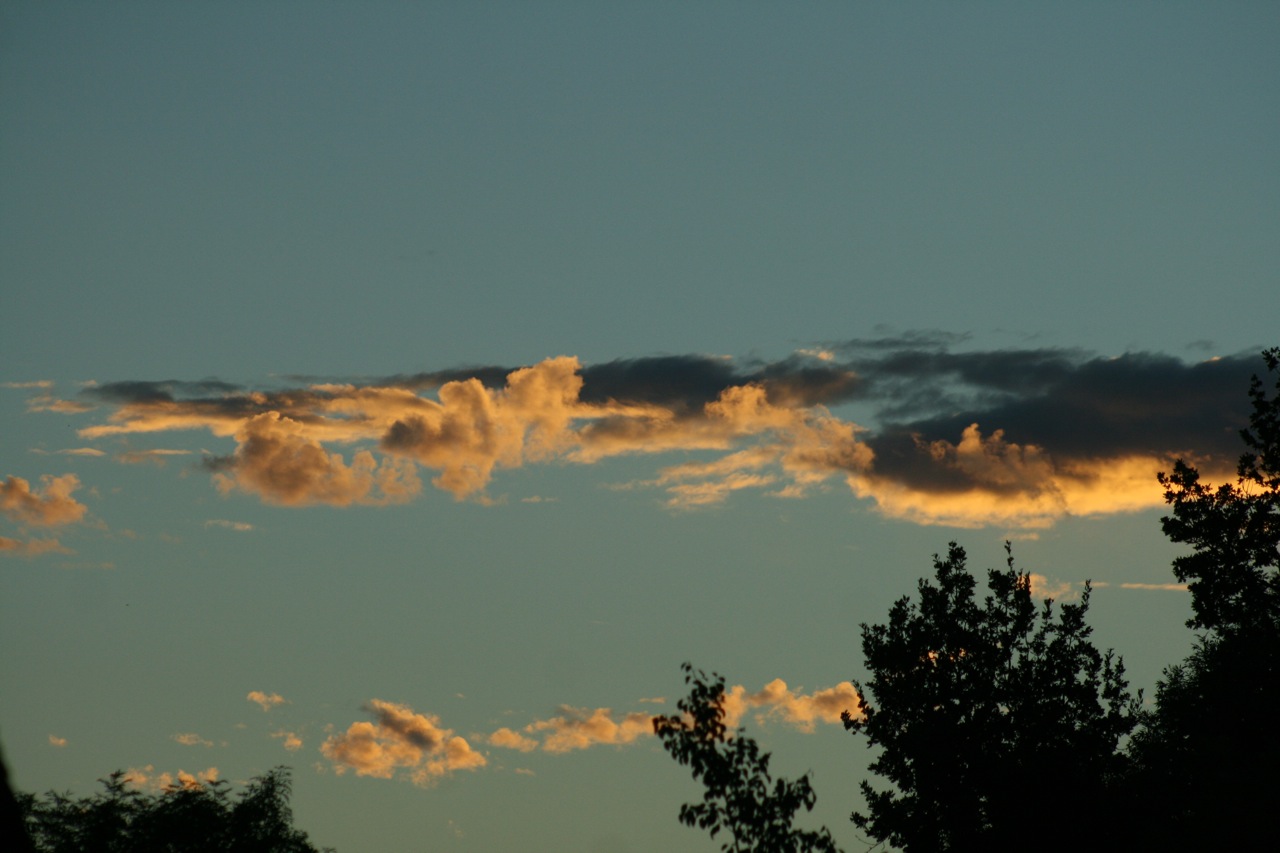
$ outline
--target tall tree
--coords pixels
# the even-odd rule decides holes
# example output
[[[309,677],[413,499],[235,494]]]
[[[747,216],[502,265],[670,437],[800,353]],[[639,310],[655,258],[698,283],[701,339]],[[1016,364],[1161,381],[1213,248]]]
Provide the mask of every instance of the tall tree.
[[[1253,406],[1249,426],[1240,433],[1246,449],[1238,461],[1236,482],[1212,487],[1201,482],[1198,469],[1179,460],[1170,475],[1160,475],[1172,513],[1161,521],[1170,540],[1191,546],[1191,553],[1174,559],[1173,572],[1191,590],[1193,615],[1187,625],[1202,630],[1187,661],[1167,669],[1157,687],[1155,707],[1146,713],[1129,749],[1137,765],[1133,786],[1139,813],[1157,816],[1145,830],[1146,839],[1169,850],[1263,849],[1274,844],[1280,825],[1273,812],[1280,799],[1280,733],[1273,719],[1280,702],[1280,349],[1272,348],[1261,354],[1275,384],[1269,396],[1263,379],[1254,375],[1249,391]]]
[[[723,829],[730,835],[720,848],[728,853],[840,853],[826,828],[805,831],[792,825],[800,808],[811,811],[817,799],[806,775],[793,782],[783,778],[773,779],[769,771],[770,754],[761,752],[757,743],[740,729],[731,732],[725,724],[725,682],[718,674],[710,677],[686,663],[683,667],[690,694],[677,703],[680,715],[655,717],[653,726],[665,749],[681,764],[691,767],[693,778],[702,782],[706,789],[702,803],[682,805],[678,819],[685,825],[707,829],[714,839]]]
[[[989,595],[979,602],[963,549],[952,542],[946,558],[934,557],[934,580],[921,579],[916,602],[905,596],[891,607],[888,624],[862,625],[862,646],[871,680],[858,685],[861,716],[843,715],[846,727],[882,750],[870,767],[897,789],[880,791],[862,782],[868,813],[855,813],[851,819],[872,838],[911,851],[1004,851],[1078,849],[1089,822],[1096,821],[1094,838],[1101,836],[1108,783],[1123,767],[1117,744],[1134,726],[1138,701],[1129,697],[1122,661],[1093,647],[1086,621],[1090,592],[1087,584],[1080,602],[1055,608],[1052,601],[1035,604],[1028,575],[1016,569],[1008,546],[1007,569],[988,572]],[[1044,809],[1070,816],[1079,831],[1068,836],[1045,833]]]

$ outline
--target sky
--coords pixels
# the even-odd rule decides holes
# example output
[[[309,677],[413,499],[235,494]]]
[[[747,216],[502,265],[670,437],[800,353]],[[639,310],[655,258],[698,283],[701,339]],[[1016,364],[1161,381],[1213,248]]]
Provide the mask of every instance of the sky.
[[[872,754],[837,723],[863,670],[858,625],[881,621],[955,539],[977,573],[1002,565],[1006,539],[1040,594],[1071,601],[1090,578],[1095,643],[1116,649],[1149,699],[1162,669],[1190,650],[1189,598],[1172,577],[1156,473],[1185,457],[1213,480],[1231,476],[1260,349],[1279,344],[1280,10],[1272,3],[299,3],[8,2],[0,8],[0,734],[16,787],[86,793],[117,768],[144,789],[185,779],[246,780],[279,764],[293,767],[295,822],[317,843],[348,851],[713,851],[718,844],[675,818],[701,791],[651,736],[651,716],[675,711],[685,660],[727,679],[733,717],[774,754],[775,772],[812,775],[822,822],[846,849],[861,849],[849,815]]]

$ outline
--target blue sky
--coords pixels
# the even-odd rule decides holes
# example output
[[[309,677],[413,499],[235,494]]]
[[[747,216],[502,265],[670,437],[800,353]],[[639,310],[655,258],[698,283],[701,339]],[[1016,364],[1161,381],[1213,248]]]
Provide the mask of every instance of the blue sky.
[[[881,619],[953,538],[968,546],[976,569],[998,565],[1008,537],[1021,564],[1069,596],[1091,577],[1097,642],[1123,652],[1135,687],[1146,687],[1190,646],[1188,598],[1172,582],[1154,471],[1180,453],[1226,471],[1260,348],[1277,344],[1278,13],[1272,4],[803,4],[301,4],[9,3],[0,14],[0,450],[6,512],[0,519],[0,733],[18,786],[86,791],[111,769],[245,779],[282,762],[295,768],[297,824],[339,850],[711,851],[715,844],[674,819],[696,788],[635,721],[673,709],[685,659],[743,686],[743,721],[789,774],[813,770],[821,821],[849,848],[866,748],[820,716],[824,694],[862,673],[856,626]]]

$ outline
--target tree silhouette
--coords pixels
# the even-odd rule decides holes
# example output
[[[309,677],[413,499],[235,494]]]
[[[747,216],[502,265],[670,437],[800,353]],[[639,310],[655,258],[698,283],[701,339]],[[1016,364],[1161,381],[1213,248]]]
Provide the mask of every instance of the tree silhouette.
[[[873,839],[912,851],[1077,849],[1081,835],[1055,837],[1044,832],[1044,819],[1030,798],[1080,822],[1079,831],[1092,821],[1101,826],[1107,808],[1106,788],[1125,765],[1116,745],[1135,725],[1138,701],[1128,696],[1122,661],[1093,647],[1085,620],[1091,591],[1087,583],[1080,603],[1055,607],[1051,600],[1037,606],[1031,595],[1029,576],[1015,569],[1008,544],[1007,570],[988,572],[989,595],[979,603],[963,549],[951,542],[946,559],[934,557],[934,581],[920,580],[918,603],[905,596],[891,607],[888,624],[862,625],[862,646],[871,680],[859,689],[861,718],[844,713],[845,727],[883,750],[870,767],[898,790],[876,790],[866,780],[861,784],[869,813],[853,813],[853,822]]]
[[[1179,459],[1171,475],[1160,475],[1172,513],[1161,521],[1170,540],[1192,546],[1192,552],[1173,561],[1175,575],[1190,586],[1194,616],[1187,625],[1202,630],[1187,661],[1167,669],[1157,687],[1156,706],[1147,713],[1129,748],[1138,768],[1132,785],[1139,812],[1159,816],[1144,830],[1146,838],[1170,850],[1261,849],[1274,843],[1277,823],[1272,811],[1280,800],[1280,733],[1273,716],[1280,703],[1280,349],[1272,348],[1261,354],[1269,371],[1276,375],[1270,397],[1262,379],[1254,375],[1249,391],[1253,406],[1249,427],[1240,432],[1246,449],[1238,462],[1236,483],[1212,487],[1201,483],[1198,469]]]
[[[204,853],[320,853],[308,840],[306,833],[293,828],[289,799],[292,786],[287,768],[278,767],[254,779],[233,799],[224,781],[201,784],[175,784],[156,794],[145,794],[128,786],[124,773],[117,771],[101,781],[105,790],[89,797],[77,799],[68,794],[50,792],[44,795],[18,794],[17,798],[33,847],[40,853],[173,853],[180,851]]]
[[[666,749],[682,765],[691,766],[693,778],[702,781],[707,790],[702,803],[682,805],[678,819],[685,825],[709,830],[713,838],[726,828],[732,838],[720,846],[727,853],[840,853],[825,826],[816,831],[795,829],[793,823],[799,808],[811,811],[817,799],[806,775],[793,782],[781,778],[773,780],[768,770],[770,754],[761,752],[757,743],[740,729],[731,733],[725,724],[725,682],[716,673],[710,677],[684,663],[685,683],[691,685],[689,696],[676,703],[681,715],[655,717],[654,730]]]

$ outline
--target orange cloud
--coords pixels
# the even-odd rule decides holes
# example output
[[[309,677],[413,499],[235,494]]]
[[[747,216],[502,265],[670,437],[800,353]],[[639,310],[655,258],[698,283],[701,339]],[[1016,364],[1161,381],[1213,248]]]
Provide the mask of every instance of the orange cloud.
[[[67,738],[60,737],[50,734],[48,737],[48,741],[50,745],[60,748],[65,747],[69,744]]]
[[[208,748],[213,746],[213,742],[206,739],[195,733],[180,733],[172,736],[173,740],[182,745],[195,746],[202,746]]]
[[[30,482],[20,477],[9,476],[0,485],[0,511],[21,522],[39,526],[58,526],[80,521],[88,509],[70,494],[80,487],[80,481],[73,473],[58,477],[46,475],[41,478],[43,491],[32,490]]]
[[[218,780],[220,772],[216,766],[192,773],[179,769],[176,774],[168,772],[156,773],[154,766],[149,764],[139,768],[128,768],[123,777],[124,782],[137,788],[150,788],[156,790],[163,790],[179,787],[187,789],[194,789]]]
[[[0,552],[25,557],[33,557],[48,553],[70,554],[75,553],[64,546],[55,538],[26,540],[26,541],[0,536]]]
[[[368,450],[355,453],[351,465],[347,465],[340,454],[327,452],[319,442],[307,436],[307,427],[273,412],[259,415],[246,422],[236,435],[239,445],[233,457],[221,466],[227,470],[215,475],[217,486],[224,493],[237,489],[259,495],[269,502],[295,506],[319,503],[343,506],[355,503],[374,504],[403,503],[418,493],[421,487],[412,464],[406,460],[384,459],[380,464]]]
[[[873,465],[869,470],[850,472],[846,480],[856,496],[873,500],[884,515],[923,524],[973,528],[992,525],[1038,529],[1047,528],[1062,517],[1134,512],[1164,505],[1163,491],[1156,480],[1156,472],[1171,468],[1171,458],[1140,456],[1056,461],[1048,452],[1036,446],[1007,442],[1001,429],[984,438],[977,423],[965,429],[957,445],[940,439],[922,447],[941,474],[955,474],[955,484],[926,487],[912,484],[906,479],[879,474]]]
[[[284,704],[287,702],[280,694],[274,693],[270,694],[255,690],[248,693],[245,699],[259,705],[263,711],[268,711],[279,705]]]
[[[281,739],[283,747],[288,751],[295,752],[302,748],[304,744],[300,736],[294,732],[283,730],[279,730],[270,734],[271,738]]]
[[[330,737],[320,747],[322,754],[333,762],[335,771],[340,774],[352,769],[357,775],[390,778],[403,770],[416,785],[428,786],[436,780],[457,770],[474,770],[487,764],[485,757],[470,747],[465,739],[442,727],[438,718],[415,713],[407,706],[373,699],[365,707],[378,718],[376,723],[353,722],[344,733]]]
[[[630,743],[639,737],[653,734],[652,715],[639,712],[630,712],[615,721],[610,708],[597,708],[592,711],[586,709],[562,706],[558,715],[549,719],[535,722],[526,727],[526,732],[545,734],[541,747],[545,752],[562,753],[603,744],[621,745]]]
[[[856,716],[858,712],[858,695],[851,683],[843,682],[833,687],[807,695],[793,693],[782,679],[774,679],[758,692],[749,694],[741,685],[729,689],[725,696],[725,724],[731,729],[737,727],[745,714],[753,710],[757,711],[756,722],[762,724],[771,719],[780,720],[805,732],[813,732],[816,722],[841,723],[841,713],[847,710]]]

